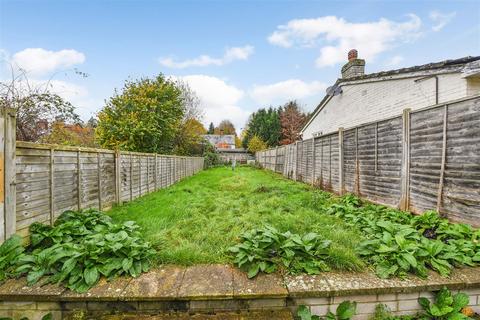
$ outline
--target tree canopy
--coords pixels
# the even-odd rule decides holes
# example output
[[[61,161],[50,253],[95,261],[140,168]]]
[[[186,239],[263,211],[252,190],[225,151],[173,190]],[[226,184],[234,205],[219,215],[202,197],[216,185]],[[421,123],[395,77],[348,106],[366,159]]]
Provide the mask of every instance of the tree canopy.
[[[255,135],[249,140],[248,144],[247,149],[250,153],[255,153],[255,152],[264,150],[268,148],[267,144],[260,138],[256,135]]]
[[[170,153],[174,147],[174,140],[179,130],[186,111],[186,102],[181,88],[172,81],[167,79],[162,74],[154,78],[144,78],[134,81],[126,81],[121,93],[116,92],[110,99],[98,115],[99,120],[96,132],[99,143],[106,148],[145,152]]]
[[[301,109],[296,101],[290,101],[283,106],[279,111],[281,127],[281,139],[280,144],[284,145],[292,143],[296,141],[300,138],[300,131],[305,123],[308,117]]]
[[[260,109],[252,114],[249,119],[243,142],[243,147],[248,147],[250,139],[256,136],[264,142],[270,147],[278,145],[280,140],[281,130],[279,112],[277,109],[271,107],[267,109]]]
[[[300,139],[300,131],[308,117],[301,109],[301,108],[296,101],[289,101],[284,105],[277,108],[270,107],[269,109],[262,108],[253,113],[250,117],[248,121],[246,130],[242,133],[243,137],[242,143],[243,147],[247,148],[251,139],[256,136],[270,147],[292,143]]]
[[[218,126],[214,129],[214,134],[223,135],[236,135],[236,131],[234,126],[232,122],[229,120],[222,120]]]

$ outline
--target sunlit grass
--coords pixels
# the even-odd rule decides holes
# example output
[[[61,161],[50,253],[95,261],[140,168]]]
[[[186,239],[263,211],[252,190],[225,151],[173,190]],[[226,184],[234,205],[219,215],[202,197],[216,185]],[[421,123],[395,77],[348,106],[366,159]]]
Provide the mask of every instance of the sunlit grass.
[[[141,226],[147,239],[153,243],[158,250],[158,262],[186,265],[202,263],[229,263],[232,259],[228,252],[228,248],[237,243],[239,235],[244,231],[268,224],[280,230],[302,234],[313,231],[332,241],[328,263],[333,269],[356,270],[363,268],[363,263],[353,250],[362,238],[359,233],[346,225],[339,219],[324,213],[324,207],[336,200],[331,195],[304,184],[285,179],[280,175],[270,172],[249,167],[238,167],[234,172],[230,168],[222,167],[203,171],[171,187],[146,196],[109,211],[116,221],[134,220]]]

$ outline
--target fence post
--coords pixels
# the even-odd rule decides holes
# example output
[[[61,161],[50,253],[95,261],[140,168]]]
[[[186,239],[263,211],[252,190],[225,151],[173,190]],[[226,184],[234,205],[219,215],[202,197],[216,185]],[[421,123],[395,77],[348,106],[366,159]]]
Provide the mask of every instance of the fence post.
[[[155,176],[154,181],[155,191],[158,190],[158,184],[157,180],[158,172],[158,156],[155,152],[155,167],[154,174]]]
[[[15,165],[16,133],[16,114],[14,109],[8,108],[1,108],[0,123],[0,206],[1,210],[0,215],[0,243],[7,239],[16,232],[16,169]]]
[[[130,164],[129,172],[130,182],[130,202],[133,198],[133,158],[131,153],[129,154]]]
[[[81,208],[81,171],[80,164],[81,166],[80,159],[80,150],[78,147],[77,152],[77,195],[78,209],[80,212]]]
[[[401,180],[401,195],[399,207],[402,210],[408,210],[409,206],[409,180],[410,176],[409,172],[410,166],[410,113],[411,109],[404,109],[402,116],[402,157]]]
[[[341,127],[338,129],[338,133],[339,141],[338,140],[339,148],[339,194],[342,195],[344,194],[344,142],[343,144],[344,137],[344,129],[345,128]]]
[[[120,153],[118,149],[116,151],[115,149],[114,160],[115,180],[115,199],[117,204],[121,204],[121,164]]]
[[[98,195],[99,209],[101,212],[102,208],[102,194],[101,175],[101,159],[100,152],[97,151],[97,179]]]
[[[278,150],[278,146],[276,146],[275,149],[274,165],[274,170],[272,171],[277,172],[277,164]]]
[[[315,156],[315,137],[312,137],[312,178],[311,185],[314,186],[315,184],[315,163],[316,165]]]
[[[442,152],[440,175],[439,185],[437,197],[437,204],[436,209],[438,213],[440,213],[441,203],[442,205],[444,178],[445,167],[446,161],[446,155],[447,139],[447,135],[448,105],[444,106],[443,129]]]
[[[50,186],[50,194],[49,192],[50,200],[50,225],[53,226],[54,222],[54,209],[55,211],[54,202],[54,153],[54,147],[50,148],[50,164],[49,168]]]
[[[149,186],[150,182],[149,172],[150,160],[149,162],[150,156],[148,155],[146,156],[147,162],[146,178],[147,184],[147,194],[150,193],[150,184]]]
[[[298,142],[299,141],[295,142],[295,181],[298,181],[298,165],[299,161],[298,156]]]
[[[358,128],[359,127],[355,128],[355,192],[359,197],[360,193],[360,168],[359,164],[358,147]]]

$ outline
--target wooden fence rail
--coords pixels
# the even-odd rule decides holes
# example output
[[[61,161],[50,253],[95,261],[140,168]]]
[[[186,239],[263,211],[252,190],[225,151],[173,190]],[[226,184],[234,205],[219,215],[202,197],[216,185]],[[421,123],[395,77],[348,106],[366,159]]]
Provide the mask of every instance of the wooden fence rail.
[[[24,236],[28,235],[28,226],[34,222],[48,223],[52,224],[59,215],[66,210],[76,210],[94,208],[102,210],[110,208],[114,204],[119,204],[130,201],[146,194],[171,185],[202,170],[204,165],[202,157],[186,157],[133,152],[116,151],[101,149],[83,148],[31,143],[15,141],[15,115],[13,111],[4,109],[0,114],[0,243],[14,233]]]
[[[417,213],[432,209],[454,221],[465,222],[480,227],[480,97],[478,95],[414,111],[407,109],[399,116],[347,129],[339,128],[338,131],[288,145],[256,153],[256,161],[264,168],[278,172],[289,178],[308,183],[339,194],[354,193],[373,202],[384,204]]]

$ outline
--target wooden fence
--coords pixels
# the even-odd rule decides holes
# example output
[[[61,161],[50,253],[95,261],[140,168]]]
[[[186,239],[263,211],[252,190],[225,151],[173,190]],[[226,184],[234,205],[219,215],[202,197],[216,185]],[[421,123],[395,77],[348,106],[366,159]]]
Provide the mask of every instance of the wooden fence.
[[[24,236],[28,235],[28,226],[34,222],[51,223],[63,212],[70,209],[76,210],[94,208],[102,210],[110,208],[114,204],[120,204],[174,184],[185,177],[190,176],[203,169],[203,157],[187,157],[96,149],[39,144],[15,141],[15,118],[4,111],[0,116],[0,133],[3,132],[2,147],[4,161],[0,161],[1,169],[0,197],[4,197],[5,201],[0,206],[2,210],[0,230],[0,242],[14,233]]]
[[[353,193],[374,202],[391,206],[417,213],[432,209],[454,221],[465,222],[480,227],[480,97],[479,95],[415,111],[405,110],[400,116],[347,129],[340,129],[335,132],[292,144],[263,151],[256,154],[256,161],[263,167],[280,173],[289,178],[308,183],[339,194]]]

